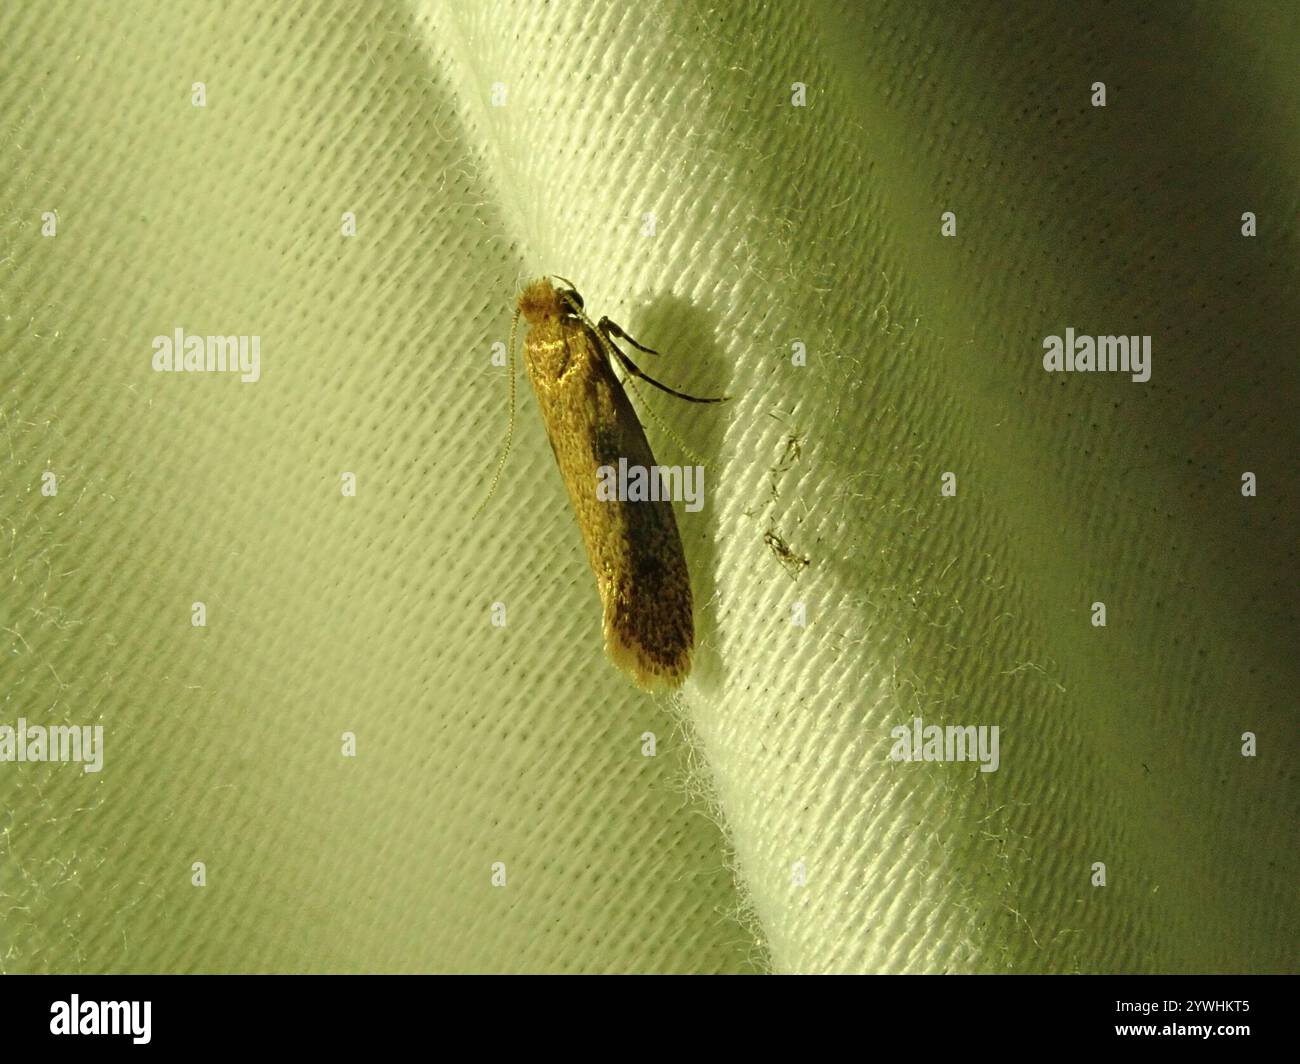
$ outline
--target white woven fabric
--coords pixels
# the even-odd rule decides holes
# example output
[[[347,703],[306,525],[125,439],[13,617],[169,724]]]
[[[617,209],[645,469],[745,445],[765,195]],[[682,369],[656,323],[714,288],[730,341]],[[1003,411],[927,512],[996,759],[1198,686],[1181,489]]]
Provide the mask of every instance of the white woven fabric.
[[[0,17],[4,366],[8,466],[0,515],[10,577],[0,611],[6,651],[5,716],[105,724],[106,768],[94,778],[63,766],[3,766],[0,950],[5,970],[1085,971],[1294,970],[1297,944],[1294,737],[1293,454],[1277,439],[1292,418],[1297,143],[1271,131],[1294,104],[1294,15],[1242,20],[1193,4],[1162,20],[1112,12],[1095,21],[1031,3],[990,21],[912,5],[754,4],[455,3],[191,7],[163,4],[8,6]],[[521,282],[548,271],[574,280],[588,304],[663,354],[645,368],[685,391],[733,395],[724,408],[682,406],[643,387],[646,404],[707,466],[705,510],[679,516],[696,591],[696,670],[676,702],[640,695],[601,655],[599,600],[523,375],[514,452],[486,513],[472,520],[505,431],[506,373],[491,364]],[[152,373],[149,339],[177,328],[261,335],[259,383]],[[1066,329],[1154,335],[1153,382],[1043,373],[1041,338]],[[1001,727],[1001,768],[890,762],[891,727],[913,719]],[[690,460],[648,413],[647,432],[661,462]],[[772,531],[811,564],[793,577],[764,538]],[[57,501],[32,490],[48,468],[61,473]],[[1254,243],[1238,234],[1243,209],[1262,219]],[[1260,497],[1240,497],[1241,471],[1259,474]],[[59,236],[38,234],[44,209],[59,210]],[[1095,80],[1113,90],[1105,110],[1088,105]],[[343,731],[358,734],[358,757],[338,756]],[[207,862],[208,887],[190,886],[192,861]],[[208,604],[208,627],[190,627],[193,601]],[[1245,731],[1259,735],[1260,757],[1240,756]]]

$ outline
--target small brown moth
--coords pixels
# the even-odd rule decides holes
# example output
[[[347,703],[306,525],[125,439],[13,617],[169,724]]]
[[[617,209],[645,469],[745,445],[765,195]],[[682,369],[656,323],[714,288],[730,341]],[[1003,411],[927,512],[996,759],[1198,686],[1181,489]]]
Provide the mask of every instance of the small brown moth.
[[[597,492],[599,469],[625,463],[648,470],[657,465],[636,414],[611,363],[616,358],[627,372],[680,399],[703,403],[722,402],[725,398],[697,398],[669,388],[643,372],[615,343],[615,337],[654,355],[606,317],[593,324],[584,311],[583,299],[568,281],[562,289],[544,277],[528,285],[519,296],[515,322],[521,314],[529,325],[523,356],[555,457],[579,526],[603,605],[604,646],[611,659],[642,688],[678,687],[690,671],[694,640],[692,592],[671,500],[600,499]]]

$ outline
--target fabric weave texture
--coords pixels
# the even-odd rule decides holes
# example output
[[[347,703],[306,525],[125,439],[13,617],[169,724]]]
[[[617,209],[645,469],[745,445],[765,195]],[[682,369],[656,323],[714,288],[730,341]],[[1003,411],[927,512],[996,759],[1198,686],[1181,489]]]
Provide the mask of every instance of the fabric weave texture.
[[[1298,952],[1295,547],[1299,17],[1283,4],[1002,5],[996,14],[909,3],[172,3],[51,0],[0,9],[0,649],[0,719],[104,725],[105,766],[0,765],[0,968],[6,971],[1088,972],[1295,971]],[[507,372],[492,363],[522,284],[547,272],[573,279],[593,316],[608,315],[661,355],[642,364],[676,389],[734,397],[723,408],[685,406],[642,386],[633,397],[660,462],[705,464],[706,508],[678,516],[696,599],[697,664],[678,697],[644,696],[603,658],[596,589],[524,376],[512,454],[489,506],[474,518],[506,429]],[[1041,340],[1066,330],[1153,336],[1153,379],[1043,372]],[[261,380],[153,372],[151,339],[175,330],[260,336]],[[912,721],[1000,726],[1000,768],[890,761],[890,728]],[[770,532],[810,564],[793,573],[771,549]],[[1258,474],[1259,496],[1241,497],[1242,472]],[[1259,236],[1242,238],[1241,212],[1258,215]]]

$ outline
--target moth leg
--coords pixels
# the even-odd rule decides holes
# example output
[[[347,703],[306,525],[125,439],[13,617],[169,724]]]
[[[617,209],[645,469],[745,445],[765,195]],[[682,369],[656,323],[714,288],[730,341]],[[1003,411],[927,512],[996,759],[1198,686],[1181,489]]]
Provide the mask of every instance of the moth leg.
[[[675,397],[688,401],[698,403],[717,403],[725,401],[730,397],[712,397],[706,398],[692,396],[669,387],[651,377],[642,370],[606,336],[607,341],[610,347],[628,372],[637,377],[644,380],[659,389]]]
[[[648,353],[658,355],[657,351],[641,344],[630,336],[618,325],[607,317],[602,317],[596,326],[611,343],[614,336],[624,339],[639,350]]]

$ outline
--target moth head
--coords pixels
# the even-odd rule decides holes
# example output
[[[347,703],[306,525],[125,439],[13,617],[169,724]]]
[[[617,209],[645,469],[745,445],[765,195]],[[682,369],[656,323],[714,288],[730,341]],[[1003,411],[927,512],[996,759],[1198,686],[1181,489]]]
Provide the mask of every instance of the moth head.
[[[561,277],[556,276],[557,280],[562,281],[565,287],[557,290],[564,306],[563,316],[572,319],[581,318],[584,305],[583,298],[571,281]]]
[[[565,304],[565,316],[577,318],[584,307],[583,297],[576,289],[568,288],[558,291]]]
[[[582,296],[572,287],[556,288],[548,277],[544,277],[529,284],[519,296],[518,310],[531,325],[547,321],[561,319],[571,320],[579,317],[583,307]]]

